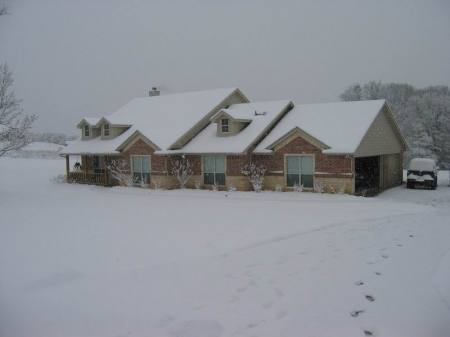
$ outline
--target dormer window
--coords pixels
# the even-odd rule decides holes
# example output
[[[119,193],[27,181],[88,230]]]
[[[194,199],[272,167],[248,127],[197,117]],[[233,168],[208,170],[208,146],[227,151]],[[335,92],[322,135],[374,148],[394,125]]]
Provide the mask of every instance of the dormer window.
[[[89,125],[85,125],[84,128],[84,135],[85,137],[89,137],[90,135],[90,129]]]
[[[110,132],[110,128],[109,124],[104,124],[103,129],[103,135],[105,136],[109,136]]]
[[[222,119],[221,122],[221,129],[222,133],[228,133],[229,131],[229,119]]]

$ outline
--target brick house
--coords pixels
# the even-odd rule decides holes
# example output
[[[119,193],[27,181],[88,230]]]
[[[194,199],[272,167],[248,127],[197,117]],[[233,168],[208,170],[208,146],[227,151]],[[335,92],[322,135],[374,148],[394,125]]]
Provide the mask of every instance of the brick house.
[[[360,193],[371,189],[378,191],[400,184],[402,180],[402,160],[406,145],[387,103],[383,100],[298,105],[289,100],[252,102],[237,88],[135,98],[113,114],[99,118],[83,118],[78,125],[82,136],[66,148],[63,153],[66,158],[66,170],[68,181],[112,186],[116,183],[108,171],[107,163],[114,159],[122,159],[137,185],[178,188],[177,179],[170,174],[172,163],[180,156],[185,156],[192,163],[193,174],[186,187],[209,188],[216,186],[225,189],[251,190],[251,186],[247,178],[241,172],[244,165],[251,162],[267,167],[263,188],[269,190],[290,190],[300,186],[305,190],[318,190],[330,192]],[[81,163],[72,169],[70,161],[71,156],[81,156]]]

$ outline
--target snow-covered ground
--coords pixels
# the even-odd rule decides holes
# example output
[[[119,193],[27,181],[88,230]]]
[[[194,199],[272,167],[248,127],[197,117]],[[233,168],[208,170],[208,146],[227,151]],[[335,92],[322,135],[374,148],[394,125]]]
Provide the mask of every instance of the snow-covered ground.
[[[0,337],[99,336],[178,336],[182,337],[251,336],[341,336],[450,337],[450,190],[447,172],[443,172],[437,191],[392,189],[375,198],[305,193],[259,193],[194,191],[155,191],[130,188],[106,188],[58,183],[51,179],[64,171],[64,160],[35,160],[3,158],[0,162]]]

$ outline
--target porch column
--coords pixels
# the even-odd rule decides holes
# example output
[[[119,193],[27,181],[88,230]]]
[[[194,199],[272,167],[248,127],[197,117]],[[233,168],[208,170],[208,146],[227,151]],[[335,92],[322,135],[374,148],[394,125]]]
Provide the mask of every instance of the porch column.
[[[69,158],[69,155],[67,155],[65,156],[66,166],[66,180],[70,179],[69,178],[70,166]]]

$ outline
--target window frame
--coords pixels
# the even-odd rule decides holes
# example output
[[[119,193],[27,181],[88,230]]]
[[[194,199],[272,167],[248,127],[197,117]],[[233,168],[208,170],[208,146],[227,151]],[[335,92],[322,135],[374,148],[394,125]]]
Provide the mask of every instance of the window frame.
[[[224,133],[229,133],[230,131],[230,119],[228,118],[222,118],[221,121],[221,132]],[[223,129],[226,128],[226,131]],[[226,121],[226,123],[223,122]]]
[[[217,180],[217,179],[216,175],[221,174],[223,174],[224,178],[223,179],[223,184],[217,184],[217,186],[226,186],[226,179],[227,173],[226,175],[227,167],[227,157],[226,155],[218,154],[208,154],[206,155],[202,155],[201,157],[202,183],[204,185],[212,186],[216,184]],[[204,161],[206,157],[213,157],[215,158],[214,163],[214,172],[205,172]],[[224,159],[224,172],[217,172],[216,167],[216,157],[223,157]],[[205,183],[205,174],[208,174],[206,173],[213,174],[213,178],[214,182],[213,184]]]
[[[107,137],[110,136],[110,124],[106,123],[103,126],[103,136]]]
[[[284,176],[285,186],[288,188],[293,188],[293,186],[288,186],[288,168],[287,163],[288,157],[311,157],[312,159],[312,187],[302,187],[305,189],[314,190],[315,180],[315,154],[303,154],[305,153],[297,154],[293,153],[293,154],[289,153],[284,155]],[[301,162],[300,163],[300,168],[298,176],[299,176],[299,185],[302,185]]]
[[[87,124],[85,124],[83,128],[83,136],[86,137],[90,137],[90,126]]]
[[[150,184],[151,174],[151,155],[137,155],[131,154],[133,155],[130,155],[130,172],[133,179],[133,185],[136,186],[148,185]],[[140,180],[139,182],[135,182],[134,177],[135,173],[134,166],[134,162],[133,158],[138,158],[136,157],[141,158],[145,157],[149,159],[148,160],[148,182],[144,182],[144,174],[147,174],[146,172],[143,172],[143,164],[142,166],[143,161],[141,160],[140,176]]]

